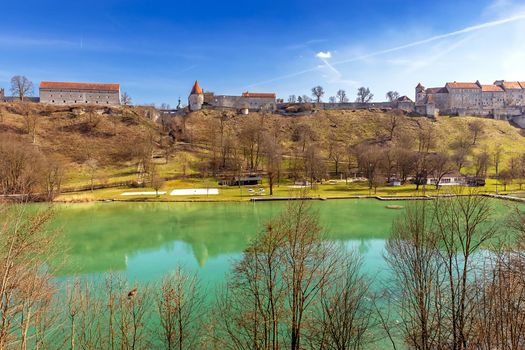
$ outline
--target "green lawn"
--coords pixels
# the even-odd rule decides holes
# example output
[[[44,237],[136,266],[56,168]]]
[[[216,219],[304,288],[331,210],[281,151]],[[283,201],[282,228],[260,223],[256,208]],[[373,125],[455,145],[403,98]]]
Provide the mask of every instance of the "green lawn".
[[[243,201],[252,198],[270,198],[268,184],[263,179],[263,184],[258,186],[245,186],[241,187],[219,186],[217,181],[212,179],[186,179],[184,180],[174,180],[165,182],[159,191],[167,193],[158,196],[152,195],[122,196],[123,192],[154,192],[153,188],[133,188],[121,187],[71,193],[64,194],[56,199],[60,201],[75,201],[75,198],[80,198],[84,201],[89,200],[104,200],[127,201],[135,200],[150,201]],[[308,196],[323,198],[333,198],[355,196],[390,196],[397,197],[448,194],[454,189],[446,186],[436,191],[434,186],[421,187],[417,191],[415,185],[405,185],[396,187],[388,186],[380,186],[377,190],[369,189],[366,182],[350,182],[346,184],[343,180],[336,183],[317,184],[307,188]],[[489,178],[485,187],[476,188],[480,193],[492,193],[507,194],[520,191],[518,184],[508,185],[506,192],[503,185]],[[168,195],[173,189],[219,188],[219,195],[177,196]],[[273,197],[284,197],[297,196],[301,194],[301,189],[292,188],[292,183],[285,181],[278,185],[275,185]],[[258,194],[260,188],[264,189],[263,195]]]

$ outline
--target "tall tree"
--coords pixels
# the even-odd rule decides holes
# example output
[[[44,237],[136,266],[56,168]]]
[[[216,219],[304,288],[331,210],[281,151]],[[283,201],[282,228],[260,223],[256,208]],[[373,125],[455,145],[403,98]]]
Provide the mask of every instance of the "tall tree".
[[[20,101],[24,101],[24,98],[33,94],[33,84],[29,79],[24,76],[21,76],[17,75],[12,77],[11,82],[11,92],[14,96],[18,96],[20,100]]]
[[[373,95],[368,87],[360,87],[358,89],[356,101],[358,103],[368,103],[372,101],[373,97]]]
[[[322,96],[325,94],[323,87],[319,86],[316,86],[311,89],[312,95],[315,98],[317,103],[320,103],[321,101]]]
[[[244,252],[241,260],[234,268],[226,290],[219,298],[217,337],[220,344],[219,348],[236,349],[264,349],[273,350],[284,349],[297,350],[307,348],[308,340],[331,329],[330,323],[319,322],[319,315],[333,316],[332,320],[336,323],[335,314],[326,315],[321,307],[339,301],[338,306],[345,302],[360,303],[366,296],[362,293],[347,295],[350,299],[345,299],[345,283],[334,288],[336,281],[344,280],[337,272],[348,272],[339,267],[342,253],[331,244],[323,240],[318,220],[305,201],[290,202],[287,208],[278,218],[267,224],[266,228]],[[336,349],[339,338],[325,339],[321,348]],[[328,298],[328,292],[333,292],[340,297],[335,300]],[[322,305],[320,300],[327,296]]]
[[[404,215],[397,219],[394,223],[391,235],[386,244],[387,253],[385,258],[391,268],[395,284],[392,290],[393,296],[389,299],[394,300],[394,305],[400,312],[399,320],[401,337],[411,349],[427,350],[436,349],[443,345],[440,341],[443,337],[444,327],[442,323],[444,310],[439,307],[440,297],[444,288],[444,278],[438,253],[439,245],[439,240],[433,229],[434,225],[431,206],[423,201],[414,203],[406,207]]]
[[[282,152],[280,143],[278,137],[278,133],[265,133],[263,136],[263,152],[265,169],[267,174],[269,186],[270,196],[273,195],[273,190],[275,182],[276,176],[278,179],[282,160]]]

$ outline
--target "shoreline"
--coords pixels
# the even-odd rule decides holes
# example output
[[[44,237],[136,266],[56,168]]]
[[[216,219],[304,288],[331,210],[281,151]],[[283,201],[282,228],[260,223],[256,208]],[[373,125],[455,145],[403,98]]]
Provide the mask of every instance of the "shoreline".
[[[113,199],[86,201],[71,201],[61,200],[46,203],[69,204],[102,203],[246,203],[269,202],[289,201],[294,200],[323,201],[345,200],[354,199],[374,199],[380,201],[404,201],[427,200],[432,200],[442,198],[449,198],[461,196],[470,196],[470,194],[443,194],[441,195],[433,195],[401,196],[356,195],[331,197],[253,197],[245,199],[178,199],[172,200],[139,198],[131,199]],[[483,193],[473,195],[487,197],[496,199],[521,203],[525,203],[525,198],[516,197],[509,195],[504,195]]]

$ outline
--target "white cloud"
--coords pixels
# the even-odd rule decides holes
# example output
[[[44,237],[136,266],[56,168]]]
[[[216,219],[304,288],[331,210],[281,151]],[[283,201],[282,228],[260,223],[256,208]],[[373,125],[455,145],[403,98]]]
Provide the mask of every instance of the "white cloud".
[[[333,56],[332,55],[330,51],[326,51],[326,52],[321,51],[316,54],[316,56],[317,58],[325,60],[325,59],[329,59]]]

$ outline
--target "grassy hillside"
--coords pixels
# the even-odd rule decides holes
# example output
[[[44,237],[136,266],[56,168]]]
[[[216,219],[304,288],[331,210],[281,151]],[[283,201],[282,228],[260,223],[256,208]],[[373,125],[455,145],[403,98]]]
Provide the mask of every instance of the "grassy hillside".
[[[243,134],[248,130],[263,130],[278,136],[285,162],[307,144],[316,146],[329,172],[333,172],[333,164],[329,158],[331,146],[334,142],[346,147],[361,144],[382,144],[397,143],[413,148],[417,147],[418,135],[424,130],[430,130],[434,142],[432,146],[434,150],[448,150],[453,142],[472,137],[470,127],[473,122],[481,124],[481,130],[473,148],[473,154],[484,151],[492,152],[498,147],[503,147],[502,166],[511,158],[521,155],[525,149],[525,140],[521,130],[504,121],[467,117],[441,117],[436,121],[418,117],[398,116],[392,140],[390,139],[392,115],[381,111],[358,110],[352,111],[319,111],[309,116],[288,117],[267,113],[255,113],[245,116],[230,112],[205,110],[190,114],[184,119],[174,120],[168,129],[150,120],[153,112],[150,108],[134,107],[106,108],[86,107],[82,108],[45,106],[36,104],[0,104],[0,139],[15,139],[39,148],[44,154],[60,160],[64,165],[65,172],[63,186],[66,190],[89,185],[92,176],[97,184],[108,185],[135,180],[137,176],[137,149],[147,143],[153,147],[153,163],[157,164],[159,176],[170,180],[163,184],[162,189],[206,187],[216,186],[216,180],[207,173],[204,179],[193,175],[200,173],[220,135],[232,141],[231,147],[240,151]],[[371,193],[367,188],[356,184],[331,184],[317,190],[319,195],[326,196]],[[125,188],[111,188],[96,191],[88,196],[103,199],[119,199]],[[411,194],[414,188],[408,187],[393,189],[379,188],[378,193],[400,195]],[[246,196],[237,189],[223,189],[221,199],[236,199]],[[165,160],[166,142],[174,138],[178,141],[172,146],[172,156]],[[296,133],[307,128],[309,134],[307,140],[298,140]],[[96,164],[96,177],[86,164],[93,159]],[[291,191],[288,187],[278,188],[277,195],[285,195]],[[464,169],[467,173],[472,169],[472,154]]]

